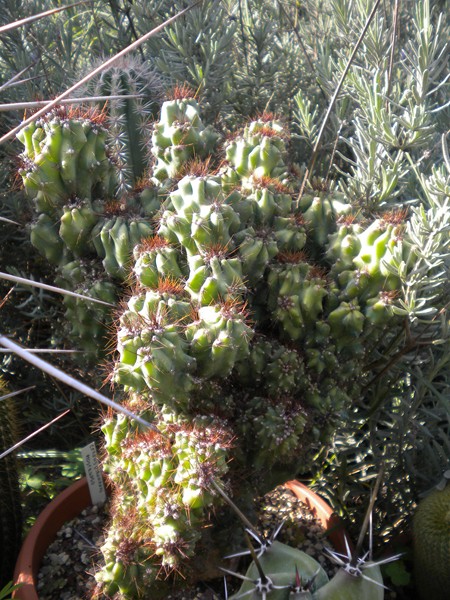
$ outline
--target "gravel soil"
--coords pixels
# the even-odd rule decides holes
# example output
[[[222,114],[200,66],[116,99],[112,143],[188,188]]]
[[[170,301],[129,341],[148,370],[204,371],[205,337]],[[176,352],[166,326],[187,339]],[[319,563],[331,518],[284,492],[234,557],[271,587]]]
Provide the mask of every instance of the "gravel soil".
[[[107,519],[107,505],[102,507],[92,506],[86,509],[76,518],[66,523],[59,531],[55,540],[49,547],[44,557],[38,576],[38,591],[40,600],[86,600],[92,598],[95,585],[93,574],[99,558],[99,548],[103,542],[103,532]]]
[[[77,518],[65,524],[59,532],[55,541],[49,548],[41,566],[38,583],[40,600],[92,600],[94,596],[95,582],[93,574],[101,561],[99,549],[103,542],[103,531],[107,518],[107,507],[89,507]],[[331,578],[335,572],[337,567],[328,559],[325,549],[328,544],[323,528],[316,520],[306,505],[298,500],[292,492],[280,486],[262,498],[258,503],[260,519],[258,528],[268,537],[284,521],[283,525],[277,537],[278,541],[291,544],[313,556],[320,562]],[[207,585],[202,585],[195,589],[168,596],[167,600],[224,600],[223,583],[219,582],[217,589],[213,589]],[[228,593],[232,594],[234,583],[230,577],[228,581]],[[107,600],[104,596],[95,596],[96,600]],[[396,596],[387,594],[388,599]]]

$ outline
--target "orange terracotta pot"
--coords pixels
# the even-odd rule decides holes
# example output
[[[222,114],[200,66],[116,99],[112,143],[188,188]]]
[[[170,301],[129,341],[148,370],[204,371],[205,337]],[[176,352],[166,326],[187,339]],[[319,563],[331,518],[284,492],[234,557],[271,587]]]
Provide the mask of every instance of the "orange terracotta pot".
[[[38,517],[24,542],[15,567],[14,582],[22,584],[20,588],[13,593],[13,597],[19,600],[39,600],[37,589],[37,582],[40,565],[49,545],[53,542],[59,530],[65,523],[78,515],[91,504],[91,500],[86,477],[73,484],[51,501]],[[324,500],[309,488],[297,481],[293,480],[285,484],[301,501],[305,503],[328,533],[330,542],[338,552],[345,552],[345,531],[341,520]]]
[[[346,538],[351,551],[353,547],[347,535],[342,521],[326,501],[308,487],[296,480],[286,482],[285,487],[294,493],[299,500],[306,504],[312,513],[326,531],[330,543],[336,551],[343,554],[347,554]]]
[[[37,578],[40,565],[49,545],[53,542],[64,523],[76,517],[86,508],[91,505],[91,500],[88,485],[86,478],[82,478],[74,483],[52,500],[40,514],[25,540],[23,544],[17,560],[14,575],[14,582],[23,585],[13,593],[13,597],[22,600],[39,600],[37,589]]]

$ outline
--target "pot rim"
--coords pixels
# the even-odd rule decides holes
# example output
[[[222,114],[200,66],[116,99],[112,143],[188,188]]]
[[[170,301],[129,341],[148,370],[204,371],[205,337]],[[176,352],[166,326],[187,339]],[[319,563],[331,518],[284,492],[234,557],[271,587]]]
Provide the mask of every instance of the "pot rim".
[[[348,548],[353,549],[353,546],[346,532],[342,519],[337,515],[329,504],[320,496],[309,487],[297,480],[292,480],[285,483],[284,486],[295,494],[300,501],[304,502],[315,517],[326,531],[328,539],[336,551],[342,554],[347,554]]]
[[[14,574],[14,584],[22,584],[13,594],[13,598],[20,600],[40,600],[37,591],[37,578],[40,564],[48,547],[54,540],[58,532],[65,523],[78,515],[86,508],[92,504],[87,479],[84,477],[72,484],[58,495],[44,508],[35,521],[23,543],[16,564]]]
[[[65,523],[78,515],[86,508],[92,504],[87,479],[84,477],[68,487],[51,501],[39,515],[24,541],[16,563],[13,582],[22,584],[13,594],[13,598],[20,600],[39,600],[37,589],[37,580],[39,568],[48,546],[54,541],[58,532]],[[346,533],[341,519],[321,497],[305,485],[295,479],[285,483],[285,487],[293,492],[299,500],[305,503],[327,532],[330,542],[338,552],[345,552],[346,546]]]

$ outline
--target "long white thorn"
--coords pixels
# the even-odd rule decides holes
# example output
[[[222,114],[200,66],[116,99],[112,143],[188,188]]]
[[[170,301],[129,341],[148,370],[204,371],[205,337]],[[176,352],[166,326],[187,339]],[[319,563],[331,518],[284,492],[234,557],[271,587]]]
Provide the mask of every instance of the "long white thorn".
[[[46,429],[60,419],[70,412],[70,409],[67,410],[60,414],[42,427],[32,433],[5,451],[0,455],[0,460],[8,455],[25,443]]]
[[[252,581],[254,580],[240,573],[237,573],[223,567],[219,567],[220,570],[228,574],[236,577],[244,581],[254,582]]]
[[[0,34],[5,32],[22,26],[33,22],[40,19],[57,13],[70,8],[73,7],[90,2],[92,0],[83,0],[78,2],[49,10],[44,12],[39,13],[0,27]]]
[[[20,394],[24,393],[33,389],[35,389],[36,386],[29,386],[29,387],[16,391],[9,393],[0,397],[0,402],[4,400],[8,399]]]
[[[261,545],[263,544],[263,541],[260,536],[249,528],[245,528],[245,531],[247,531],[247,533],[253,537],[253,539]]]
[[[338,553],[327,547],[325,547],[325,551],[329,553],[331,559],[337,564],[342,567],[346,566],[348,558],[344,555]]]
[[[226,578],[224,575],[224,594],[225,600],[228,600],[228,591]]]
[[[10,224],[14,224],[19,226],[21,225],[17,222],[9,219],[5,217],[0,217],[0,221],[5,222]]]
[[[224,556],[225,561],[226,560],[239,557],[246,556],[250,554],[249,550],[246,550],[232,554]]]
[[[274,531],[269,539],[273,542],[276,538],[280,532],[286,520],[284,518]]]
[[[6,280],[43,289],[49,291],[71,296],[90,301],[100,304],[113,307],[116,305],[94,298],[63,289],[58,287],[31,280],[17,276],[12,275],[7,273],[0,272],[0,279]]]
[[[347,554],[347,558],[350,560],[352,555],[348,540],[346,535],[344,535],[344,539],[346,547]]]
[[[151,429],[161,435],[165,435],[158,430],[156,426],[142,418],[126,408],[100,393],[96,390],[72,377],[63,371],[31,353],[26,349],[4,336],[0,334],[0,344],[5,347],[13,350],[19,356],[31,364],[32,364],[44,372],[84,394],[96,400],[118,412],[124,414],[143,426]]]
[[[371,565],[376,566],[377,566],[389,563],[398,560],[404,556],[404,553],[400,553],[386,558],[371,562]]]
[[[389,588],[382,583],[379,582],[367,576],[368,575],[361,574],[361,577],[366,580],[370,582],[379,587],[389,590]]]

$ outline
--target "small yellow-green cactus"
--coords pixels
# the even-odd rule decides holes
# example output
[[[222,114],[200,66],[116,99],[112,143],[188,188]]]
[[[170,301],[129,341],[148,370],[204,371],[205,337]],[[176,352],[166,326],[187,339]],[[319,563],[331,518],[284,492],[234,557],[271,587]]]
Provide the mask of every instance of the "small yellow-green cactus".
[[[413,519],[414,550],[414,565],[416,584],[421,599],[443,600],[448,599],[450,592],[450,483],[447,482],[445,486],[434,490],[424,499],[420,502]],[[446,475],[450,476],[450,471],[446,471]]]

